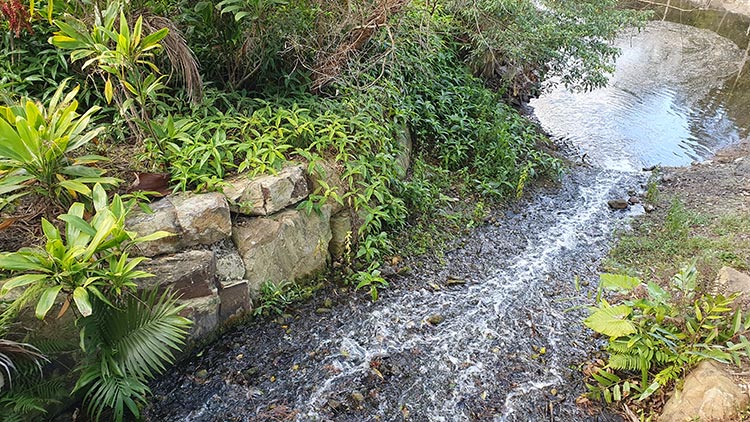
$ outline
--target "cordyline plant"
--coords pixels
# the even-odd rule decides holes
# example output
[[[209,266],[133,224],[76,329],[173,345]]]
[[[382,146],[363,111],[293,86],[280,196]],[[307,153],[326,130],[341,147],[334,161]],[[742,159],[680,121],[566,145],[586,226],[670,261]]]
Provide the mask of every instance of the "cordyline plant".
[[[75,99],[79,86],[65,93],[67,83],[63,82],[52,97],[46,107],[30,99],[24,99],[18,104],[0,107],[0,208],[18,198],[32,192],[47,197],[63,206],[68,206],[81,195],[87,197],[91,195],[91,186],[95,184],[116,185],[121,181],[115,178],[103,176],[105,171],[90,165],[107,159],[97,155],[86,155],[73,157],[73,153],[95,139],[103,128],[88,129],[89,123],[100,107],[93,107],[81,114],[77,113],[78,103]]]
[[[123,420],[126,408],[137,418],[148,391],[147,381],[174,360],[173,352],[182,346],[191,321],[179,315],[185,305],[178,305],[176,296],[170,292],[158,293],[155,289],[138,294],[136,280],[152,276],[136,267],[147,258],[139,257],[131,258],[127,251],[132,245],[168,236],[164,231],[141,237],[124,227],[126,213],[132,204],[127,204],[117,195],[109,202],[105,190],[98,184],[91,190],[95,213],[87,222],[83,203],[73,203],[68,212],[57,217],[65,224],[62,231],[46,219],[41,219],[46,242],[45,248],[23,248],[15,252],[0,253],[0,270],[11,275],[1,283],[0,297],[18,289],[24,290],[9,305],[0,318],[0,324],[14,318],[25,304],[36,302],[35,313],[39,319],[44,319],[56,303],[61,303],[58,318],[73,308],[77,313],[76,324],[80,332],[80,346],[85,355],[74,391],[83,391],[89,414],[98,421],[105,414],[118,421]]]

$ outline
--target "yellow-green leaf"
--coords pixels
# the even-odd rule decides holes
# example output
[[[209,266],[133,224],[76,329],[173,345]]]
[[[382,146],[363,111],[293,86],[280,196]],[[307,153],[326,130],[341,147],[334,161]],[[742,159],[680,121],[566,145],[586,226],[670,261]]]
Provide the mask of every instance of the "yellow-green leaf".
[[[49,311],[53,305],[56,298],[58,294],[62,288],[62,284],[45,289],[42,293],[35,310],[36,317],[40,320],[44,318]]]
[[[110,104],[113,98],[113,94],[114,94],[113,90],[113,86],[110,78],[108,77],[105,83],[104,93],[107,103]]]
[[[90,302],[88,293],[85,288],[78,286],[80,287],[76,287],[73,293],[73,298],[77,307],[79,311],[83,317],[89,317],[92,313],[92,306]]]

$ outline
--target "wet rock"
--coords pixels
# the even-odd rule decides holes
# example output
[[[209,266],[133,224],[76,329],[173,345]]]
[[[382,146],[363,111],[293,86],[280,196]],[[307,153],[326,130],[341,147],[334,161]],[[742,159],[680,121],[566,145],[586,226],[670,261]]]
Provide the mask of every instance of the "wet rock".
[[[150,205],[151,213],[147,213],[140,210],[135,211],[127,218],[126,227],[136,232],[141,236],[149,235],[157,231],[165,231],[176,235],[136,245],[140,254],[150,257],[165,254],[178,252],[196,245],[210,245],[227,238],[231,233],[231,225],[229,207],[224,196],[215,192],[205,194],[183,194],[171,196],[157,201]]]
[[[216,261],[213,251],[194,250],[171,255],[159,257],[147,262],[143,266],[143,270],[155,275],[152,277],[139,280],[139,288],[159,287],[160,291],[170,287],[184,299],[190,299],[216,295]]]
[[[183,248],[200,245],[210,245],[228,238],[232,232],[229,205],[225,197],[221,193],[214,192],[199,195],[193,194],[181,194],[169,198],[175,207],[177,221],[182,228],[181,241]]]
[[[439,314],[435,314],[428,316],[425,321],[430,324],[435,326],[440,324],[445,321],[445,317],[443,315]]]
[[[251,178],[243,174],[227,180],[228,186],[224,189],[224,193],[232,205],[233,211],[248,215],[270,215],[299,202],[306,198],[309,193],[309,189],[303,166],[288,166],[275,175],[267,175]]]
[[[624,199],[614,199],[608,201],[608,206],[612,209],[618,210],[622,209],[626,209],[628,206],[628,201]]]
[[[352,232],[352,219],[348,212],[343,212],[343,213],[332,216],[330,221],[331,233],[332,236],[329,245],[329,251],[333,259],[339,259],[343,257],[348,247],[350,247]]]
[[[746,157],[741,157],[736,163],[734,172],[735,176],[742,177],[750,177],[750,158]]]
[[[136,246],[139,253],[143,256],[152,257],[162,254],[178,252],[181,249],[180,245],[182,229],[178,222],[175,208],[168,198],[164,198],[149,205],[151,212],[147,213],[139,209],[133,211],[128,217],[126,224],[127,229],[133,231],[137,232],[139,236],[143,236],[151,234],[158,231],[166,231],[175,235],[156,240],[139,244]]]
[[[258,286],[267,281],[277,283],[286,280],[293,280],[311,275],[325,267],[328,256],[328,245],[331,239],[330,221],[330,206],[323,205],[320,215],[314,212],[309,214],[303,211],[289,210],[270,217],[244,218],[234,227],[233,240],[237,246],[246,268],[245,276],[251,287]]]
[[[659,421],[664,422],[680,422],[694,420],[709,421],[722,421],[739,419],[739,410],[744,408],[750,403],[750,399],[734,381],[727,365],[723,365],[713,361],[703,361],[686,378],[682,389],[675,392],[665,406]]]
[[[220,282],[220,287],[218,292],[220,299],[219,317],[223,321],[238,317],[252,309],[247,281],[242,280],[240,281],[224,281]]]
[[[449,275],[447,279],[445,284],[449,286],[454,285],[462,285],[466,284],[466,280],[458,276],[453,275]]]

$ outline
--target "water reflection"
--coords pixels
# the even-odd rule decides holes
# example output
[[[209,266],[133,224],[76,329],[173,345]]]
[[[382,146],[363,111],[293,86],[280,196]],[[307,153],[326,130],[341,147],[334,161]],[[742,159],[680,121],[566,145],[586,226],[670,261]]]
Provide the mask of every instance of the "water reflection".
[[[628,170],[657,164],[677,166],[708,157],[717,149],[736,142],[747,135],[748,117],[746,110],[748,91],[744,89],[744,77],[737,81],[737,74],[744,52],[730,40],[710,31],[668,22],[651,22],[641,33],[624,34],[617,44],[623,49],[615,72],[608,87],[585,93],[570,92],[562,88],[553,89],[531,104],[545,129],[556,137],[568,139],[582,150],[590,162],[605,168]]]

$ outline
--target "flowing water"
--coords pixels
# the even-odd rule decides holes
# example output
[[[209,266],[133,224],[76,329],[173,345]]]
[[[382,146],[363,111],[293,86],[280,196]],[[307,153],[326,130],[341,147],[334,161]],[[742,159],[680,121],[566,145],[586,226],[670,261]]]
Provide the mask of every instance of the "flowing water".
[[[742,49],[708,31],[667,23],[654,23],[641,34],[622,38],[623,54],[611,87],[583,95],[554,90],[532,104],[540,121],[551,134],[576,146],[587,164],[574,168],[557,187],[540,188],[528,200],[501,211],[442,258],[427,257],[412,263],[412,275],[396,277],[377,303],[351,299],[351,293],[330,289],[277,322],[255,322],[231,330],[154,384],[155,402],[145,413],[153,421],[402,421],[594,421],[619,420],[618,416],[605,413],[590,415],[575,400],[584,390],[577,364],[591,357],[596,345],[579,323],[595,287],[599,265],[609,246],[613,229],[623,225],[629,212],[611,212],[606,200],[626,196],[629,190],[641,190],[648,174],[639,168],[651,164],[685,164],[708,156],[717,148],[748,135],[744,112],[732,107],[742,100],[728,100],[727,85],[742,56]]]

